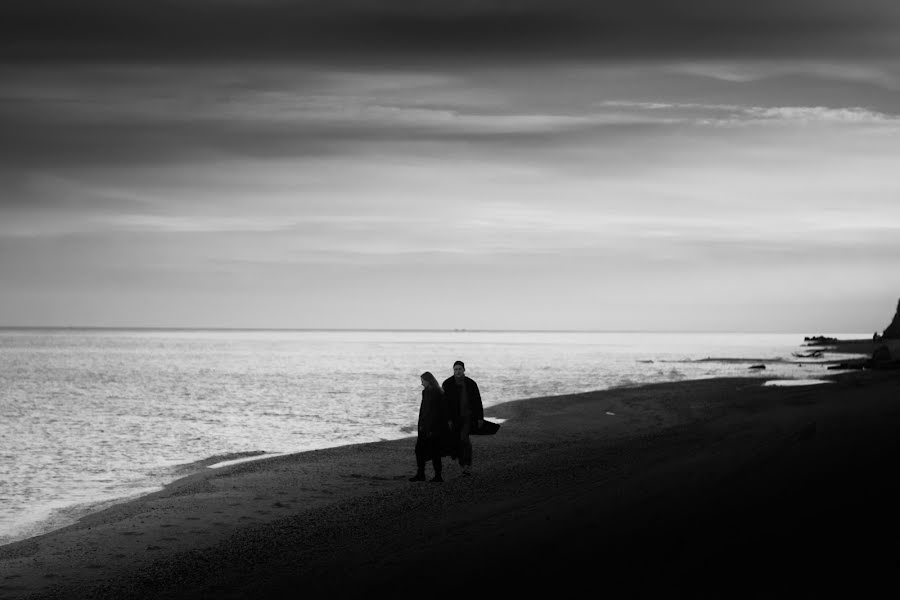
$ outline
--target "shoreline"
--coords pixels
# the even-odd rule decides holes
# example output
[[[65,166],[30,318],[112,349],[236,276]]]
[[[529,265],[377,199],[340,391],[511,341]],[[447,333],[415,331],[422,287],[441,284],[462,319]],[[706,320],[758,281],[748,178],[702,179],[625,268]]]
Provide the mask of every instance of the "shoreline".
[[[305,452],[271,452],[260,450],[219,454],[166,467],[173,472],[170,477],[160,479],[154,478],[139,493],[126,493],[120,496],[110,496],[70,505],[61,505],[47,509],[47,517],[29,524],[25,535],[16,535],[14,540],[0,542],[0,548],[53,532],[73,524],[79,520],[115,504],[126,502],[160,491],[183,478],[186,474],[204,471],[215,462],[229,462],[233,457],[246,462]],[[782,357],[767,358],[749,357],[705,357],[686,362],[711,362],[727,364],[744,364],[767,363],[771,365],[825,366],[842,362],[846,363],[848,359],[810,361],[792,360]],[[845,346],[824,348],[827,353],[831,353],[864,356],[870,340],[862,339],[839,340]],[[586,393],[625,388],[635,388],[658,383],[615,384]],[[769,374],[759,372],[754,374],[747,373],[746,377],[763,378],[779,378],[776,373]],[[498,405],[526,400],[543,400],[552,396],[508,400]],[[719,378],[715,375],[693,379],[697,381]],[[405,439],[409,434],[398,433],[398,437],[389,439],[394,440]],[[663,363],[671,362],[680,363],[685,361],[662,361],[648,361]],[[863,361],[861,357],[850,361]],[[319,447],[308,451],[324,449]],[[485,409],[490,410],[494,406],[490,406]]]
[[[254,451],[219,454],[172,466],[173,477],[146,487],[145,491],[116,497],[100,498],[95,501],[54,508],[42,522],[35,522],[31,528],[35,532],[11,541],[0,543],[0,548],[54,532],[75,524],[80,520],[111,506],[135,500],[154,493],[161,492],[190,474],[206,472],[210,468],[218,468],[217,462],[229,467],[232,462],[252,462],[325,449],[320,448],[305,451],[287,452]],[[808,340],[802,346],[819,347],[827,354],[858,355],[859,359],[837,359],[806,362],[779,357],[775,358],[719,358],[709,357],[695,360],[694,362],[713,362],[746,364],[761,363],[824,366],[835,364],[850,365],[847,370],[851,370],[862,364],[877,343],[867,339],[835,339],[834,343],[812,343]],[[641,383],[637,384],[614,385],[584,393],[593,393],[619,389],[632,389],[661,383]],[[485,409],[489,410],[513,402],[549,400],[556,396],[513,399]],[[701,381],[720,378],[714,376],[681,381]],[[768,379],[763,373],[753,375],[747,374],[754,379]],[[405,435],[388,441],[405,440]],[[779,377],[775,374],[771,374],[773,380]],[[820,376],[833,375],[823,372]],[[346,444],[338,447],[358,445]]]
[[[249,460],[280,455],[282,453],[267,453],[259,451],[250,451],[214,455],[191,462],[177,464],[166,468],[172,471],[171,476],[160,481],[153,479],[154,483],[148,480],[145,486],[135,486],[142,490],[133,493],[99,498],[88,501],[68,504],[56,503],[57,505],[47,508],[45,517],[28,523],[25,531],[35,531],[10,541],[0,541],[0,549],[8,545],[21,542],[65,528],[92,514],[114,505],[135,500],[156,492],[164,490],[167,486],[193,473],[201,472],[208,468],[214,468],[217,463],[227,463],[233,460]]]
[[[863,371],[827,375],[833,386],[764,386],[764,377],[705,379],[512,401],[488,408],[491,417],[507,419],[497,436],[474,438],[476,475],[460,478],[456,465],[445,466],[445,484],[411,484],[405,480],[415,470],[411,438],[329,448],[209,469],[178,480],[159,491],[109,508],[62,529],[0,547],[0,593],[4,598],[103,597],[115,598],[288,597],[291,589],[340,596],[404,589],[409,582],[426,583],[426,558],[478,548],[484,563],[448,588],[448,595],[458,585],[515,586],[503,572],[510,568],[515,578],[524,564],[537,576],[534,586],[562,576],[566,583],[587,583],[599,564],[622,576],[604,575],[603,585],[651,585],[651,581],[632,580],[637,557],[672,576],[680,565],[689,588],[706,585],[686,557],[716,562],[716,555],[694,537],[722,542],[715,532],[724,524],[738,529],[755,551],[779,552],[777,543],[755,539],[742,520],[717,508],[732,503],[753,510],[745,497],[764,498],[766,509],[750,520],[762,531],[798,543],[788,524],[782,523],[767,490],[797,487],[799,479],[842,469],[828,485],[851,508],[841,477],[864,490],[867,482],[846,466],[848,447],[886,469],[893,451],[891,426],[900,425],[900,403],[892,402],[900,387],[896,373]],[[800,495],[819,513],[836,502],[810,480]],[[721,521],[714,529],[702,510],[705,506]],[[875,483],[887,490],[893,472],[887,472]],[[688,554],[658,555],[674,544]],[[728,546],[749,561],[745,550]],[[764,515],[780,523],[773,530]],[[842,521],[831,516],[831,530]]]

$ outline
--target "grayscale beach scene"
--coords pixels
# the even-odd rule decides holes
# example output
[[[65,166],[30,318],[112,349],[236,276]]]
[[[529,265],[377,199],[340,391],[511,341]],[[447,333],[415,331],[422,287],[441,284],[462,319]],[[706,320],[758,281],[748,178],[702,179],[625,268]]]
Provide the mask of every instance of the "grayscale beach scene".
[[[0,5],[0,600],[209,600],[402,597],[461,598],[864,598],[896,596],[900,437],[900,4],[894,0],[456,0],[81,0],[4,0]]]

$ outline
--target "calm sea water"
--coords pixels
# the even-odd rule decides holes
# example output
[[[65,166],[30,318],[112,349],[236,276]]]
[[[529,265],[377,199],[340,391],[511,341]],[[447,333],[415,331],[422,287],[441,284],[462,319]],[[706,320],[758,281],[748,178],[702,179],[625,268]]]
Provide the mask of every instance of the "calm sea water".
[[[0,545],[64,525],[103,503],[152,491],[180,476],[223,459],[253,452],[282,453],[410,436],[414,430],[420,396],[419,373],[430,369],[440,380],[452,374],[452,362],[461,358],[481,389],[488,415],[490,406],[512,400],[650,383],[732,375],[805,378],[826,372],[824,366],[794,366],[792,352],[803,351],[803,334],[669,334],[633,333],[128,330],[0,329]],[[750,363],[767,360],[766,372],[748,371]],[[842,338],[866,337],[862,334],[827,334]]]

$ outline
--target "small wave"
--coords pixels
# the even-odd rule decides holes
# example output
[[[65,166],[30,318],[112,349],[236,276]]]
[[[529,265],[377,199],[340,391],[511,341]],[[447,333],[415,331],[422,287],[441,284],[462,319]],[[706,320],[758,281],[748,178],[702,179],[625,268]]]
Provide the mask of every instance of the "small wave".
[[[216,455],[193,462],[176,465],[166,470],[168,474],[173,474],[178,477],[188,474],[219,463],[227,462],[237,460],[245,460],[250,458],[261,457],[269,453],[261,450],[251,451],[228,453]]]
[[[215,469],[236,464],[274,457],[283,455],[283,453],[263,453],[259,454],[253,454],[239,458],[217,462],[216,463],[207,465],[208,468]]]
[[[771,380],[764,382],[764,386],[784,387],[799,386],[823,384],[834,383],[830,381],[814,379],[782,379],[778,380]]]
[[[685,379],[686,375],[673,367],[668,372],[666,375],[670,380],[679,381]]]
[[[783,363],[790,362],[781,357],[769,358],[760,358],[738,357],[729,358],[723,357],[705,357],[707,358],[682,361],[665,361],[668,362],[698,363],[712,362],[730,364],[757,363]]]

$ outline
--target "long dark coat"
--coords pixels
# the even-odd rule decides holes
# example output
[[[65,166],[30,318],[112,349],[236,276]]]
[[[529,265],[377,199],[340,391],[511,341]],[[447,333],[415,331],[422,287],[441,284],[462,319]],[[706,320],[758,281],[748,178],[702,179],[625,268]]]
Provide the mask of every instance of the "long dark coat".
[[[429,448],[424,454],[431,454],[433,448],[439,450],[441,456],[457,457],[455,437],[449,426],[449,418],[448,407],[445,396],[440,389],[424,388],[422,392],[422,399],[419,415],[417,448]]]
[[[432,437],[436,434],[441,436],[448,428],[448,409],[445,396],[440,390],[429,387],[423,388],[418,421],[418,432],[420,436],[424,434],[428,437]]]
[[[450,419],[456,423],[460,420],[460,396],[458,387],[456,384],[455,377],[451,376],[444,381],[442,385],[447,402]],[[463,384],[466,389],[466,393],[472,420],[475,421],[483,419],[483,405],[479,389],[475,381],[466,376],[463,380]]]

